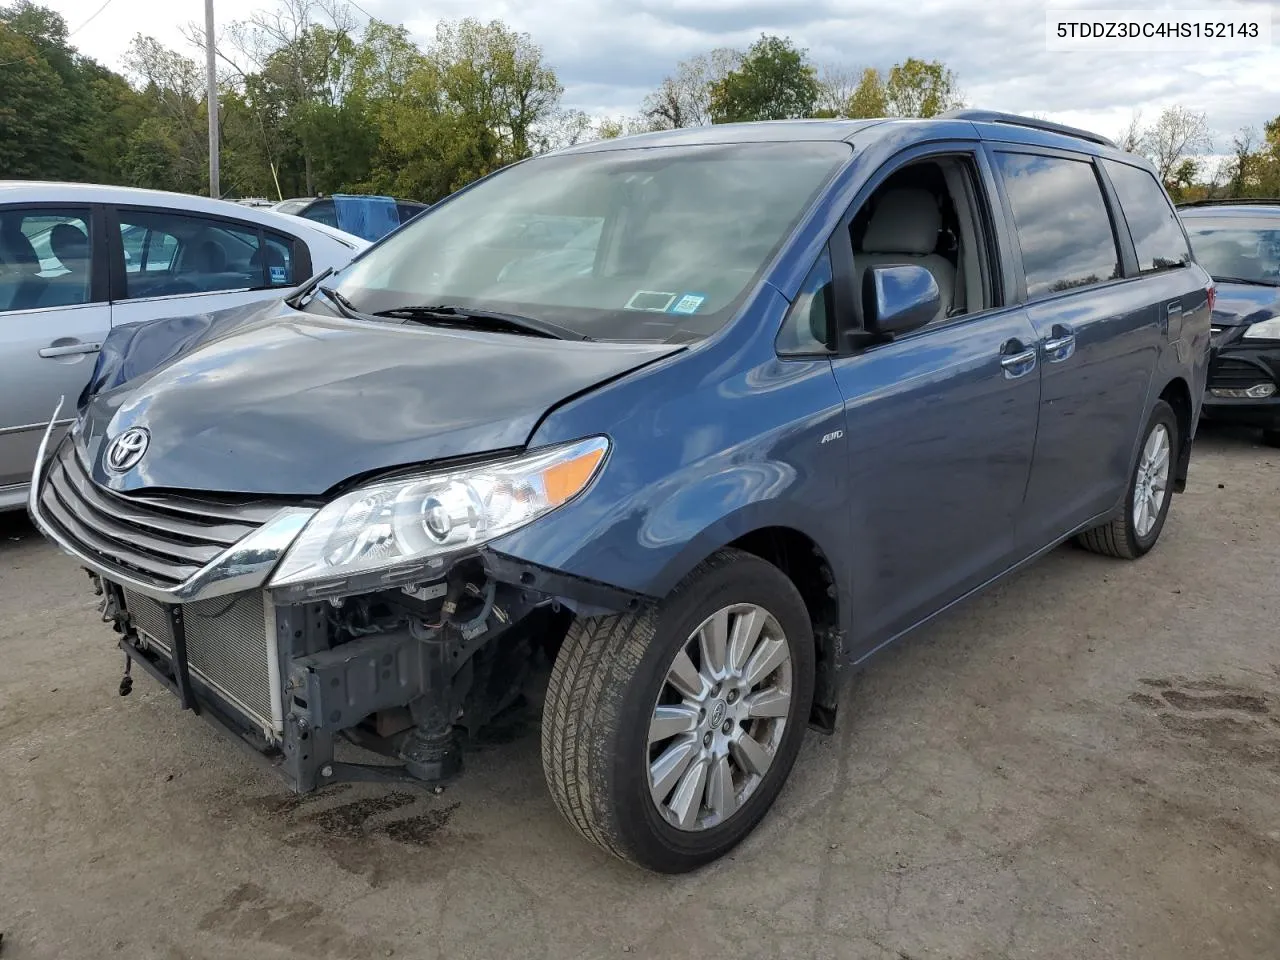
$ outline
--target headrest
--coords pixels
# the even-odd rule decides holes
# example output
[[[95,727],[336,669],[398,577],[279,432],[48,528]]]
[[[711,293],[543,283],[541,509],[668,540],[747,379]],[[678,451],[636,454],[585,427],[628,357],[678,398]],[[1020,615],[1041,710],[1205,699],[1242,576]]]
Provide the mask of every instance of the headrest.
[[[7,225],[0,232],[0,257],[10,265],[32,267],[38,272],[40,268],[39,258],[30,241],[16,225]]]
[[[877,203],[866,229],[861,245],[862,251],[866,253],[927,255],[935,250],[941,225],[941,214],[935,197],[926,190],[915,188],[900,188],[888,191]]]
[[[87,237],[81,229],[69,223],[61,223],[54,226],[50,232],[49,243],[54,254],[64,266],[69,266],[68,261],[80,261],[87,260],[89,255],[89,242]]]

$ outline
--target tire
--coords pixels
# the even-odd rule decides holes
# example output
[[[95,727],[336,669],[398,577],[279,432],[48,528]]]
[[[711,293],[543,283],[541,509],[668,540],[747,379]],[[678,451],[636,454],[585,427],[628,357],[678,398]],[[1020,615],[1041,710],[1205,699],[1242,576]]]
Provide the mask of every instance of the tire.
[[[1280,448],[1280,428],[1268,429],[1264,430],[1262,439],[1264,444],[1272,447],[1276,447]]]
[[[778,568],[746,552],[726,548],[702,563],[666,598],[642,612],[574,621],[554,664],[542,721],[542,760],[548,787],[558,810],[583,837],[620,858],[661,873],[685,873],[721,857],[744,839],[766,814],[786,780],[802,744],[813,696],[815,662],[814,641],[808,612],[796,587]],[[700,628],[724,616],[731,626],[753,617],[749,606],[766,612],[756,650],[762,653],[758,666],[773,662],[783,647],[790,659],[764,676],[758,688],[735,687],[732,674],[710,692],[703,680],[706,708],[670,704],[680,691],[669,682],[678,655],[697,647],[699,664],[711,662],[703,651]],[[688,748],[697,757],[689,766],[692,819],[682,828],[675,821],[686,779],[681,775],[665,806],[652,796],[650,764],[667,759],[668,751]],[[772,760],[762,775],[735,766],[746,738],[774,735]],[[755,693],[777,696],[787,686],[791,696],[782,721],[724,718],[727,710],[755,710],[762,702]],[[650,725],[661,708],[698,721],[689,731],[650,741]],[[694,769],[707,764],[707,783],[729,783],[730,790],[712,794]],[[732,670],[736,649],[731,642],[722,661]],[[720,799],[723,816],[709,805],[711,797]]]
[[[1163,528],[1172,499],[1173,472],[1180,453],[1180,432],[1177,418],[1171,406],[1163,400],[1158,400],[1147,423],[1137,459],[1130,476],[1122,513],[1107,523],[1080,534],[1077,539],[1079,545],[1092,552],[1120,559],[1137,559],[1152,550]],[[1154,511],[1154,524],[1141,531],[1135,505],[1140,486],[1140,478],[1146,468],[1147,455],[1153,436],[1162,430],[1167,440],[1162,497],[1158,510]]]

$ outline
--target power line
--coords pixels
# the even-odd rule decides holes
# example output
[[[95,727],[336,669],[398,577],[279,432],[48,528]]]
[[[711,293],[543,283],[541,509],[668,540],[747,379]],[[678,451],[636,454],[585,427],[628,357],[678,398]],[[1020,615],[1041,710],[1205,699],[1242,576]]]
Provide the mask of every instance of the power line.
[[[72,37],[85,27],[104,11],[114,0],[106,0],[92,15],[73,30],[68,33],[67,38]],[[14,65],[37,58],[40,55],[38,51],[10,62],[0,63],[0,68]]]
[[[68,38],[73,36],[85,27],[106,9],[114,0],[106,0],[91,16],[68,34]]]

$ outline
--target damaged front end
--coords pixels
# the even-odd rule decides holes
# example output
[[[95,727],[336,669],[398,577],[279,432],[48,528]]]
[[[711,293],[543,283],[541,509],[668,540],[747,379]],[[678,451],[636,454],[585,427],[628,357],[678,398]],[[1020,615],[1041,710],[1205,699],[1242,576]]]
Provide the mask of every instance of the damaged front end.
[[[75,429],[50,453],[42,445],[28,505],[40,530],[86,566],[127,659],[120,693],[128,693],[135,664],[170,688],[185,707],[206,717],[272,763],[298,793],[343,780],[447,781],[461,771],[463,745],[517,700],[536,654],[562,636],[573,613],[632,609],[644,599],[493,552],[488,541],[546,514],[588,488],[608,454],[604,437],[445,470],[425,470],[378,478],[326,502],[164,491],[124,495],[95,482]],[[338,762],[334,744],[342,739],[394,759],[394,764]]]

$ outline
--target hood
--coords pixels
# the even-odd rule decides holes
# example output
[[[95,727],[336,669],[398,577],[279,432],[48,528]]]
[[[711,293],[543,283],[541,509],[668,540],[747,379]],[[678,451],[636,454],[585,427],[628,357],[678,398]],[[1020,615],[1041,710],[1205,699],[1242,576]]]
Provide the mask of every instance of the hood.
[[[74,434],[96,482],[121,491],[157,488],[287,496],[320,495],[352,477],[388,469],[524,446],[546,412],[563,400],[681,349],[674,345],[587,343],[412,325],[351,321],[299,312],[278,301],[265,307],[153,322],[111,332],[82,402],[82,417]],[[121,475],[108,473],[102,463],[105,443],[133,426],[147,429],[150,441],[140,463]]]
[[[1212,318],[1213,325],[1227,327],[1251,324],[1280,315],[1280,288],[1259,284],[1246,284],[1227,282],[1216,282],[1216,298]]]

